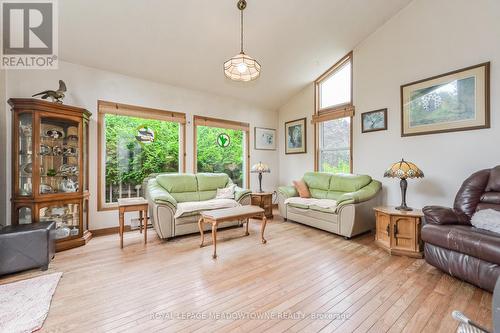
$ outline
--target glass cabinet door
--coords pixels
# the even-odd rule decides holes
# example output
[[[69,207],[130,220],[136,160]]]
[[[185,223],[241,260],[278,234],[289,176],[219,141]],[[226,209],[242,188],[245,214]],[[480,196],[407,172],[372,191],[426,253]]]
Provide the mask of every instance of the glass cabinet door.
[[[18,117],[18,127],[19,131],[18,136],[18,178],[18,193],[22,196],[31,196],[33,192],[32,185],[32,174],[33,162],[32,158],[33,154],[32,136],[33,130],[33,118],[31,113],[21,113]]]
[[[83,146],[83,166],[82,164],[83,171],[82,169],[83,182],[82,187],[83,191],[88,191],[89,189],[89,183],[88,179],[89,175],[89,162],[88,157],[89,159],[88,148],[88,140],[89,124],[87,120],[86,119],[83,123],[83,140],[82,138]]]
[[[63,239],[81,235],[80,226],[80,204],[76,203],[67,203],[65,204],[56,204],[43,207],[39,209],[39,216],[40,222],[45,222],[52,221],[56,222],[56,239]]]
[[[32,215],[31,208],[29,207],[20,207],[18,210],[18,224],[31,224],[32,222]]]
[[[40,145],[39,149],[40,167],[40,186],[39,190],[40,194],[65,193],[78,192],[79,188],[78,179],[79,171],[79,151],[78,122],[63,119],[45,118],[41,118],[40,127]]]

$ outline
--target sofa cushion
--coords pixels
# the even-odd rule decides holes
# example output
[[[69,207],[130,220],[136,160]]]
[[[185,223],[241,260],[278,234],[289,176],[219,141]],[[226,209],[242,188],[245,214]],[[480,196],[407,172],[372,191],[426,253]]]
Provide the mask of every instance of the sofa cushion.
[[[194,174],[161,174],[156,177],[157,182],[166,190],[171,194],[177,193],[192,192],[198,192],[197,180]]]
[[[174,217],[177,218],[187,216],[194,212],[198,212],[217,209],[234,207],[239,206],[238,202],[232,199],[211,199],[213,200],[198,201],[178,203],[176,212]]]
[[[488,183],[486,189],[489,193],[489,191],[500,192],[500,166],[497,166],[491,169],[489,178]]]
[[[198,184],[197,191],[209,191],[216,190],[219,188],[225,188],[230,181],[228,175],[223,173],[197,173],[196,176]]]
[[[319,172],[307,172],[306,174],[305,172],[303,179],[309,188],[309,189],[311,191],[311,195],[313,189],[317,189],[321,190],[328,191],[332,174]]]
[[[296,197],[292,197],[285,200],[284,203],[293,207],[304,209],[310,209],[318,211],[325,212],[334,213],[338,203],[334,200],[325,199],[305,198]]]
[[[500,234],[466,225],[440,225],[428,223],[422,227],[422,238],[424,242],[429,243],[444,248],[469,255],[486,261],[500,265]]]
[[[366,186],[372,181],[371,177],[367,175],[340,174],[333,174],[330,181],[329,190],[336,192],[353,192],[357,191]]]

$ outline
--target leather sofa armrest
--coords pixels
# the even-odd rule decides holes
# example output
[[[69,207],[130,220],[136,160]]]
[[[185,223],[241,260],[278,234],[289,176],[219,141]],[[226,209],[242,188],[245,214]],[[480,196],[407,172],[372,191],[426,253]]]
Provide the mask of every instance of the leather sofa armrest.
[[[441,225],[456,224],[462,224],[469,225],[470,221],[468,217],[464,214],[456,211],[451,208],[439,206],[427,206],[422,209],[424,214],[426,223],[441,224]]]
[[[235,188],[235,200],[239,202],[245,197],[250,195],[252,191],[248,189],[244,189],[237,186]]]
[[[298,196],[298,193],[295,187],[293,186],[281,186],[278,188],[278,192],[285,198],[296,197]]]
[[[374,197],[380,192],[381,188],[381,183],[373,179],[368,185],[358,190],[359,191],[345,193],[337,199],[337,205],[340,206],[353,203],[359,203],[367,201]]]
[[[148,183],[148,196],[149,200],[150,200],[157,204],[169,204],[173,206],[175,208],[177,208],[177,202],[170,193],[157,183],[155,179],[151,179]]]

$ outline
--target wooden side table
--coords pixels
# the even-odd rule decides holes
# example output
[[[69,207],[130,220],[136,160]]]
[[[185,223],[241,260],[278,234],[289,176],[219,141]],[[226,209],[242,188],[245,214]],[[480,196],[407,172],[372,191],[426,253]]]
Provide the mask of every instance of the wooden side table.
[[[264,209],[266,218],[271,219],[273,218],[273,206],[272,199],[273,193],[267,192],[255,192],[251,194],[251,205],[258,206]]]
[[[119,215],[119,225],[120,243],[120,247],[123,248],[124,221],[124,216],[125,212],[134,212],[138,211],[139,213],[140,230],[144,229],[144,243],[147,244],[147,224],[148,219],[147,215],[148,207],[148,201],[141,197],[136,198],[128,198],[118,199]]]
[[[390,254],[401,255],[417,258],[423,258],[423,244],[421,238],[421,223],[423,215],[422,210],[404,211],[397,210],[393,207],[375,207],[376,223],[376,231],[375,242],[381,247],[387,250]]]

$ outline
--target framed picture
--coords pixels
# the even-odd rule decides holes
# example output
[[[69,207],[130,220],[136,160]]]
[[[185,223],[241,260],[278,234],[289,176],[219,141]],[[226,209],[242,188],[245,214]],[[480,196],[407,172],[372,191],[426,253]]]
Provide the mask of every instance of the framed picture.
[[[362,112],[361,117],[362,133],[372,132],[384,130],[387,130],[387,108],[384,109],[381,109],[363,113]]]
[[[402,123],[401,136],[408,136],[488,128],[490,127],[490,102],[489,98],[490,92],[490,63],[488,62],[414,82],[401,86],[401,101]]]
[[[254,127],[254,149],[259,150],[276,150],[276,130],[267,128]]]
[[[285,122],[285,154],[295,154],[306,153],[307,140],[306,125],[306,118],[302,118],[293,121]]]

